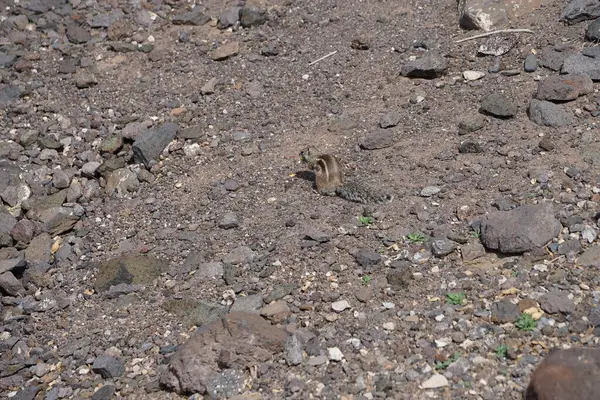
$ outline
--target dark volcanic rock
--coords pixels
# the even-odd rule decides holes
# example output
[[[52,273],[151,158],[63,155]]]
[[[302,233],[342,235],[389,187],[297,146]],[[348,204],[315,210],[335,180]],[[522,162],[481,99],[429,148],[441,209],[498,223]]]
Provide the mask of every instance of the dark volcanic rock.
[[[544,203],[539,205],[524,205],[509,211],[499,211],[488,214],[483,220],[481,226],[481,241],[487,248],[501,251],[503,253],[520,253],[542,247],[560,232],[561,224],[554,216],[553,208],[551,204]]]
[[[429,51],[422,57],[413,61],[408,61],[401,69],[401,75],[411,78],[424,78],[433,79],[444,75],[447,71],[448,65],[445,59],[438,53],[434,51]]]

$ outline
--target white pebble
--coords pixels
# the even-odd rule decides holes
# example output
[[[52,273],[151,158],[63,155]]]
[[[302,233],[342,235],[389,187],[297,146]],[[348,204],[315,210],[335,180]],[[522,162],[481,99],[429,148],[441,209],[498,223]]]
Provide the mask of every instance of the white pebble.
[[[395,330],[395,324],[392,322],[384,322],[382,326],[384,330],[391,331]]]
[[[347,300],[340,300],[340,301],[333,302],[331,306],[333,310],[337,312],[341,312],[345,310],[346,309],[351,307]]]
[[[448,386],[449,383],[447,379],[444,375],[438,374],[434,374],[434,375],[421,384],[420,388],[423,389],[433,389]]]
[[[340,349],[336,347],[331,347],[333,348],[328,348],[328,357],[330,361],[342,361],[344,357],[343,354]]]
[[[468,81],[472,81],[480,79],[485,76],[485,73],[480,71],[474,71],[468,70],[463,72],[463,78]]]

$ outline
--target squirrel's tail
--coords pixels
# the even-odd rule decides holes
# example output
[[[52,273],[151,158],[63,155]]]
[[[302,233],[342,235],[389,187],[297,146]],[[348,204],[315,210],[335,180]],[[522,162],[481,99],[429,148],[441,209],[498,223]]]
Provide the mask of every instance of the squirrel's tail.
[[[377,191],[365,185],[354,182],[347,182],[336,189],[336,194],[340,197],[352,202],[363,203],[383,203],[393,201],[393,195]]]

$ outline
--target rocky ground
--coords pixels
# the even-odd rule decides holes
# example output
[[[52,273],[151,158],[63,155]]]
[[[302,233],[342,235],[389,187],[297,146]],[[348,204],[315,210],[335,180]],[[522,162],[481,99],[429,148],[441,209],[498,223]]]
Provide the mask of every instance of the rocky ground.
[[[0,397],[16,399],[173,399],[177,398],[294,399],[521,399],[534,370],[552,348],[595,347],[600,335],[600,250],[597,239],[600,198],[597,82],[600,78],[600,24],[568,15],[569,24],[560,21],[566,2],[551,0],[523,15],[508,27],[530,29],[455,43],[476,33],[461,30],[455,2],[342,1],[206,1],[196,7],[178,0],[127,1],[2,0],[0,14],[0,312]],[[297,154],[308,144],[339,156],[349,177],[395,194],[392,203],[363,205],[316,194]],[[540,374],[533,389],[543,390],[551,379]]]

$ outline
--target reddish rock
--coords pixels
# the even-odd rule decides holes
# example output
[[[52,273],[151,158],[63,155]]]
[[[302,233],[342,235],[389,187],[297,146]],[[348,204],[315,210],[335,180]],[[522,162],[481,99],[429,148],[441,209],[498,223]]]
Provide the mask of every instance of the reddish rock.
[[[25,243],[29,243],[33,238],[36,232],[36,224],[28,219],[22,219],[15,224],[11,230],[10,233],[14,240]]]
[[[525,400],[592,400],[598,398],[600,391],[600,355],[600,349],[584,348],[574,348],[566,350],[558,350],[550,353],[532,374],[530,382],[525,394]]]
[[[578,74],[574,75],[552,76],[538,83],[536,98],[540,100],[559,101],[569,101],[574,100],[583,95],[588,94],[593,92],[593,83],[589,76],[585,74]]]
[[[219,377],[226,373],[221,367],[225,367],[229,370],[246,371],[250,366],[259,364],[272,359],[273,355],[279,353],[283,350],[287,334],[281,329],[272,325],[258,315],[241,312],[232,312],[220,319],[199,328],[193,336],[174,353],[167,368],[160,377],[160,381],[163,386],[178,393],[183,394],[214,392],[219,382]]]

